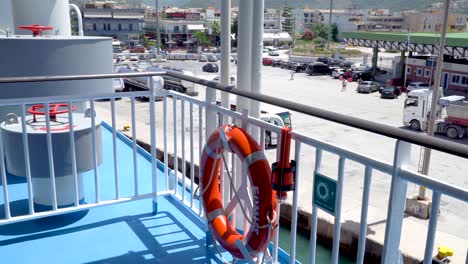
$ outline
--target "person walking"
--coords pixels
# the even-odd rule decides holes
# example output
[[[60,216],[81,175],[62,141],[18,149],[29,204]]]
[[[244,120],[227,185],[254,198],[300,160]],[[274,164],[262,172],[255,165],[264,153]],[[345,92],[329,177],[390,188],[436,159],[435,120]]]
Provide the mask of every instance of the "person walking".
[[[292,72],[291,70],[290,79],[288,80],[294,80],[294,76],[295,72],[294,69]]]
[[[345,78],[342,80],[342,87],[341,91],[344,92],[346,91],[347,81]]]

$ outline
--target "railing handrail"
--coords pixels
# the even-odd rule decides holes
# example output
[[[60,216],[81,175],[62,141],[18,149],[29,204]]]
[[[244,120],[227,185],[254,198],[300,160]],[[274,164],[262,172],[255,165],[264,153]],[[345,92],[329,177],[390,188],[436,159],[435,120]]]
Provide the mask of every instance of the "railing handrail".
[[[419,145],[465,158],[468,158],[468,146],[442,139],[425,135],[379,123],[326,110],[262,94],[253,93],[237,89],[233,86],[225,86],[213,81],[185,75],[181,73],[173,71],[163,71],[161,72],[155,72],[103,74],[83,75],[49,76],[25,77],[20,77],[0,78],[0,83],[38,82],[53,81],[63,81],[78,80],[99,79],[137,77],[162,76],[167,75],[225,92],[251,99],[261,102],[278,106],[305,114],[348,126],[396,139]]]

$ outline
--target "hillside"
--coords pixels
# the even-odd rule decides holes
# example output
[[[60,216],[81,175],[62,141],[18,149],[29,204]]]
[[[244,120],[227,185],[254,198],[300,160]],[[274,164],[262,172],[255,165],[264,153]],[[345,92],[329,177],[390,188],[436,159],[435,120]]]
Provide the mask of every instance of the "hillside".
[[[412,9],[420,10],[426,8],[431,4],[440,1],[438,0],[415,0],[411,1],[403,0],[392,0],[388,1],[376,0],[342,0],[340,1],[335,1],[333,5],[337,8],[346,8],[369,9],[375,8],[388,9],[397,11],[402,10],[414,10]],[[329,8],[330,1],[316,0],[265,0],[265,6],[275,8],[284,6],[285,2],[290,6],[299,8],[303,7],[316,8]],[[217,0],[179,0],[170,2],[186,2],[185,7],[206,7],[210,6],[219,7],[221,1]],[[233,0],[233,5],[238,5],[238,0]]]

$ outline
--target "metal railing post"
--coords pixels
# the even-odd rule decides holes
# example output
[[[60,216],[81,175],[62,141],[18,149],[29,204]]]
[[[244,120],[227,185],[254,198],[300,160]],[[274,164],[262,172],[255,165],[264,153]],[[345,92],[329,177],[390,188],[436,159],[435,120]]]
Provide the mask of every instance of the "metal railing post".
[[[406,166],[410,159],[411,147],[410,143],[398,140],[395,147],[393,167],[391,186],[388,209],[383,252],[381,264],[392,264],[397,262],[400,256],[399,246],[400,246],[401,231],[403,219],[403,215],[405,207],[407,186],[407,181],[400,177],[400,170]]]
[[[344,178],[344,168],[346,159],[340,156],[338,167],[338,176],[336,194],[335,209],[336,207],[333,238],[332,256],[331,263],[338,264],[339,256],[340,239],[341,225],[341,220],[342,194]]]
[[[311,222],[310,226],[311,230],[310,241],[310,257],[309,262],[310,264],[314,264],[315,263],[316,255],[316,245],[317,231],[318,211],[318,207],[314,205],[312,205],[312,214],[310,222]],[[314,175],[319,172],[321,164],[322,154],[322,150],[320,149],[316,149],[315,160],[315,164]],[[312,193],[312,202],[313,200],[313,191]]]
[[[441,193],[437,191],[434,191],[432,195],[432,203],[429,221],[428,228],[428,232],[426,240],[425,252],[424,259],[424,264],[430,264],[432,263],[433,251],[436,233],[437,224],[440,205],[441,197]]]
[[[367,219],[368,211],[369,197],[371,180],[372,172],[372,168],[366,165],[365,170],[365,174],[363,190],[362,205],[361,214],[360,227],[358,247],[357,257],[356,264],[362,264],[364,261],[365,249],[366,245],[367,229]]]
[[[157,180],[157,174],[156,141],[156,130],[155,125],[156,127],[155,112],[155,102],[154,80],[151,75],[149,78],[149,85],[150,93],[149,97],[150,111],[150,132],[151,148],[152,180],[153,202],[153,206],[152,210],[153,214],[157,214],[158,210],[157,203],[157,191],[158,187]]]
[[[299,190],[299,164],[300,160],[301,142],[297,141],[295,141],[295,156],[296,166],[295,185],[295,189],[293,193],[292,211],[291,220],[291,225],[290,248],[290,258],[289,262],[291,263],[295,263],[296,257],[296,249],[297,215],[298,202]]]

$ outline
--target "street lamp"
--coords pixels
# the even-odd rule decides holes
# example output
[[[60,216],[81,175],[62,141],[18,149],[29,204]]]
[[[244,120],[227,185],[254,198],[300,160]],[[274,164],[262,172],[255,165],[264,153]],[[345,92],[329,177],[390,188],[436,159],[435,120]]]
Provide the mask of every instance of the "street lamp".
[[[332,27],[332,14],[333,4],[333,0],[330,0],[330,4],[329,19],[328,37],[327,40],[327,50],[331,49],[330,48],[331,35]]]
[[[159,16],[159,7],[158,0],[155,0],[156,14],[156,20],[157,42],[157,54],[160,55],[160,50],[161,42],[160,33]]]

